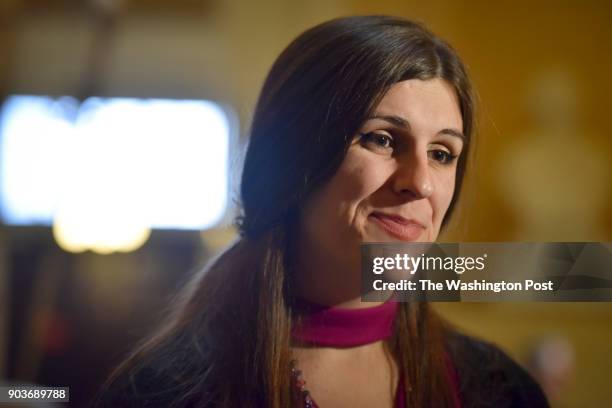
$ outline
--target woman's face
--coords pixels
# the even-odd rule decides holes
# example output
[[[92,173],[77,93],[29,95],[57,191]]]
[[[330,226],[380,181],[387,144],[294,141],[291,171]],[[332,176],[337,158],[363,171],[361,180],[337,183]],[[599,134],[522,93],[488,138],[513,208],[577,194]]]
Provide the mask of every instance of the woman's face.
[[[462,119],[455,90],[446,81],[439,79],[425,80],[405,80],[393,85],[355,136],[341,165],[336,173],[307,203],[302,214],[302,236],[317,247],[324,248],[327,256],[345,256],[361,242],[431,242],[436,240],[445,214],[450,204],[454,191],[457,161],[463,147]]]

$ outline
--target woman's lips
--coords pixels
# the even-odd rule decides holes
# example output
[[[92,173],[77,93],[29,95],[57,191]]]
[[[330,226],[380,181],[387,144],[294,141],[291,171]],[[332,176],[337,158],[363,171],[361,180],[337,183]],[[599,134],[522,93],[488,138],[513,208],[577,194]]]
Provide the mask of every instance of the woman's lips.
[[[422,224],[414,220],[406,219],[400,216],[377,213],[372,213],[369,217],[380,227],[389,234],[403,241],[414,241],[421,235],[425,228]]]

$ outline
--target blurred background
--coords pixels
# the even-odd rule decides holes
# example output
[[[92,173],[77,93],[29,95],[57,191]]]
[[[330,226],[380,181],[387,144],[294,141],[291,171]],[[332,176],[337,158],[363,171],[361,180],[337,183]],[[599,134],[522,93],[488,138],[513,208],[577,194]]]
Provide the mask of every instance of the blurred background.
[[[85,406],[110,370],[141,337],[154,327],[176,290],[195,271],[236,236],[232,226],[241,153],[260,86],[275,57],[301,31],[326,19],[351,14],[391,14],[419,20],[453,44],[468,66],[479,97],[478,147],[460,210],[442,241],[612,241],[612,145],[609,125],[612,88],[612,5],[599,1],[532,1],[528,2],[367,0],[312,0],[307,2],[268,0],[0,0],[0,286],[0,382],[70,386],[72,406]],[[437,304],[436,308],[456,326],[499,345],[533,373],[543,386],[555,407],[609,406],[612,402],[608,373],[612,367],[612,303]]]

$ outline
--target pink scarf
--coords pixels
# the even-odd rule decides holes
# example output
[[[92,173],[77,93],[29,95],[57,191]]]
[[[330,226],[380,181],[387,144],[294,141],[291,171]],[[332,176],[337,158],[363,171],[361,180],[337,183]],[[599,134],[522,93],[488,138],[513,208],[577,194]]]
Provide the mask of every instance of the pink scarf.
[[[394,322],[398,308],[398,302],[391,300],[373,307],[349,309],[324,306],[314,304],[300,300],[296,306],[296,311],[300,317],[292,330],[292,339],[297,342],[324,347],[348,348],[385,340],[391,336]],[[457,374],[451,359],[447,354],[448,374],[452,382],[454,402],[455,407],[460,408],[459,388]],[[395,399],[395,407],[405,407],[405,399],[403,373],[401,373]],[[311,399],[311,407],[318,408],[317,404]]]

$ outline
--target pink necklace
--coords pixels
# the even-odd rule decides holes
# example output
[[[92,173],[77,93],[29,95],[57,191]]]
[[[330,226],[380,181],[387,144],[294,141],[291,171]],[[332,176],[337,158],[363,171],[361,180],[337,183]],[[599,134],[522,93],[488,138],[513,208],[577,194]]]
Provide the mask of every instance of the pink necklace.
[[[306,388],[306,381],[303,379],[301,370],[297,369],[297,360],[294,359],[290,362],[291,374],[293,382],[298,391],[301,398],[304,404],[304,408],[316,408],[315,404],[311,397],[309,392]]]

